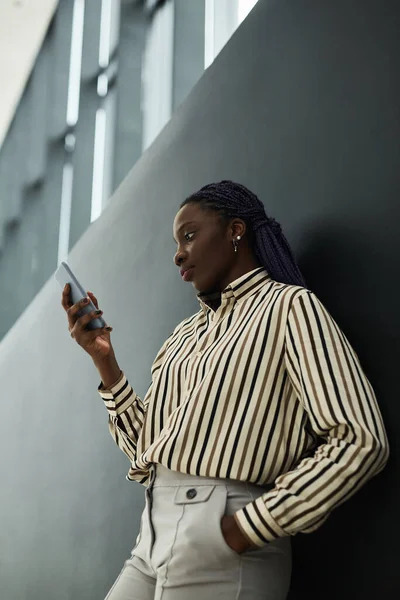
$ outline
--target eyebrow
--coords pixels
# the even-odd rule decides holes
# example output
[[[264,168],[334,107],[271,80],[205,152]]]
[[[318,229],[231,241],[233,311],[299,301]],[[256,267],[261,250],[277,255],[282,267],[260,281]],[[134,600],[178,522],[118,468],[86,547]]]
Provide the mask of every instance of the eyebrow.
[[[191,224],[197,224],[197,222],[192,220],[193,221],[187,221],[182,224],[178,229],[177,232]],[[177,243],[174,237],[173,236],[173,240],[176,244]]]

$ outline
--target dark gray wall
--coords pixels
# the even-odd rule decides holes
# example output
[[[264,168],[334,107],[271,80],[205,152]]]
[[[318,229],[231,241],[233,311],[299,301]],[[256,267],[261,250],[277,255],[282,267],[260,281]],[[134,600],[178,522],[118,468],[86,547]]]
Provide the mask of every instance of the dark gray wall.
[[[260,0],[254,11],[211,66],[154,145],[140,159],[101,218],[91,226],[70,254],[70,263],[84,284],[97,294],[108,322],[114,326],[113,339],[119,361],[140,394],[146,392],[153,356],[176,323],[199,308],[191,287],[183,285],[173,264],[172,222],[179,202],[190,192],[208,181],[234,177],[256,191],[264,201],[268,212],[282,221],[310,284],[334,315],[354,345],[375,388],[386,421],[392,448],[392,459],[386,470],[329,520],[319,532],[295,539],[295,568],[291,599],[325,600],[382,599],[399,597],[398,548],[397,430],[399,426],[398,378],[399,314],[398,308],[399,208],[400,7],[396,1]],[[128,462],[113,444],[106,425],[106,413],[96,392],[98,377],[89,359],[69,338],[56,282],[50,280],[0,345],[0,377],[2,384],[0,571],[1,600],[37,599],[100,600],[115,578],[134,543],[143,502],[143,489],[124,480]]]

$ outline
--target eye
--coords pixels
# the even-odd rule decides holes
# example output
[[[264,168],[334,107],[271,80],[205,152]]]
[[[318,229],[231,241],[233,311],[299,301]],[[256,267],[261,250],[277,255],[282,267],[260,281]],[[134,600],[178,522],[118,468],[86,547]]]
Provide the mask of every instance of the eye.
[[[189,232],[191,233],[186,233],[184,236],[187,241],[191,241],[192,237],[189,237],[194,235],[194,232]]]

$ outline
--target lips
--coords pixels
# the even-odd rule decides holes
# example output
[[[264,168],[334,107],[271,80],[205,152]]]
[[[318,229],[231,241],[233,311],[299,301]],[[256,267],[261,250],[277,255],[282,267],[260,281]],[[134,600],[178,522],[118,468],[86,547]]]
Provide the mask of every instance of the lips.
[[[195,267],[190,267],[192,268],[185,269],[181,269],[180,273],[184,281],[189,281],[192,275],[194,268]]]

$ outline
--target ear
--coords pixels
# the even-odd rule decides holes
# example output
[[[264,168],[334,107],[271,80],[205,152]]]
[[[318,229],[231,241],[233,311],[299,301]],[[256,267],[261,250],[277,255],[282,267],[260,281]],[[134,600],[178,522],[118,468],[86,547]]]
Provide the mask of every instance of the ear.
[[[231,221],[229,228],[229,231],[232,237],[232,239],[236,239],[239,235],[242,239],[246,231],[246,225],[245,223],[242,219],[236,218]]]

